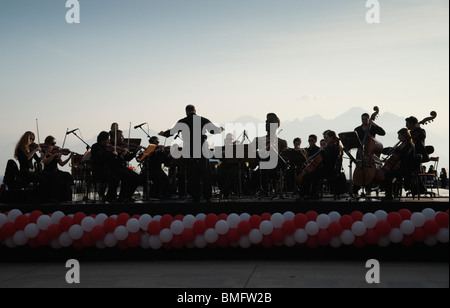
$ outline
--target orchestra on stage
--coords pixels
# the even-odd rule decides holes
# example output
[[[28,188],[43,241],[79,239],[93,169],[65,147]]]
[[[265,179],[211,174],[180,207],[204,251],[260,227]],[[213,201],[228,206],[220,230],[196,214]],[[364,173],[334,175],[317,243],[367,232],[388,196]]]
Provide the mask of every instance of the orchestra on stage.
[[[9,159],[4,176],[4,184],[9,192],[9,202],[18,202],[22,191],[32,191],[32,202],[47,202],[62,203],[75,201],[73,191],[81,193],[84,201],[88,201],[89,193],[103,203],[133,203],[137,188],[142,187],[142,200],[167,200],[182,199],[198,203],[202,200],[210,202],[214,195],[221,200],[244,197],[282,199],[288,196],[298,201],[322,199],[326,193],[338,198],[343,194],[347,194],[352,198],[368,198],[373,190],[384,192],[383,200],[395,200],[404,189],[415,195],[423,193],[426,188],[416,177],[422,170],[422,164],[430,161],[434,148],[425,143],[426,133],[421,126],[434,120],[437,115],[433,110],[428,117],[420,121],[414,116],[405,119],[405,124],[399,125],[397,145],[385,147],[375,138],[387,133],[375,122],[380,110],[375,106],[371,115],[365,113],[361,115],[361,125],[349,132],[324,131],[320,138],[308,131],[308,147],[301,148],[301,138],[295,138],[289,148],[288,141],[278,137],[281,121],[275,113],[268,113],[266,119],[266,135],[250,140],[245,130],[239,139],[227,132],[220,147],[211,146],[207,135],[221,135],[225,128],[214,125],[209,119],[198,115],[194,105],[187,105],[184,116],[171,129],[159,132],[157,136],[148,136],[148,144],[142,144],[142,139],[125,138],[117,123],[112,123],[109,131],[100,130],[95,144],[89,145],[76,134],[77,129],[66,132],[66,136],[73,134],[86,144],[86,152],[82,154],[75,153],[64,147],[66,139],[59,147],[54,136],[46,136],[44,143],[40,143],[38,123],[36,119],[36,133],[28,131],[21,136],[14,150],[14,159]],[[160,145],[160,138],[167,138],[172,136],[182,141],[182,145]],[[346,177],[343,167],[344,154],[350,161],[350,179]],[[70,162],[71,172],[61,171],[58,166],[64,166]],[[135,161],[140,167],[138,172],[130,167],[130,162]],[[145,123],[133,128],[142,128]],[[354,157],[351,150],[357,150]]]

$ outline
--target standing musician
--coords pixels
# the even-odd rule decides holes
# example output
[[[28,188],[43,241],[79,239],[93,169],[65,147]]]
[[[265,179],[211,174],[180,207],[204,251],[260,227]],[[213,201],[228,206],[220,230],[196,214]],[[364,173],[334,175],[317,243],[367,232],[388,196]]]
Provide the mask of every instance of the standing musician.
[[[320,155],[322,159],[322,163],[315,169],[310,172],[306,172],[303,177],[300,187],[300,199],[318,199],[318,191],[319,183],[321,179],[329,178],[334,176],[337,169],[342,163],[342,150],[335,132],[328,129],[324,134],[327,144],[324,150],[320,150],[317,155]]]
[[[44,163],[44,168],[43,172],[50,182],[51,198],[52,200],[61,202],[72,201],[72,187],[74,183],[72,175],[68,172],[62,171],[58,169],[58,165],[62,167],[65,166],[75,153],[70,152],[67,159],[62,161],[63,149],[56,147],[56,139],[52,136],[47,136],[44,142],[44,146],[42,162]]]
[[[192,197],[194,202],[200,202],[201,192],[201,187],[203,187],[203,197],[208,203],[212,196],[212,191],[211,172],[208,158],[204,156],[202,149],[204,144],[207,139],[206,132],[208,131],[212,134],[217,134],[224,130],[222,127],[217,127],[208,119],[197,115],[195,106],[191,105],[187,105],[185,109],[186,117],[178,121],[174,128],[164,131],[159,132],[159,135],[167,138],[180,132],[184,140],[183,147],[188,147],[189,152],[184,155],[189,157],[184,157],[186,165],[187,188],[188,192]],[[182,128],[190,130],[183,132]]]
[[[403,128],[398,131],[398,139],[401,143],[394,151],[393,155],[397,156],[396,157],[396,161],[393,165],[393,168],[389,170],[385,173],[383,184],[385,191],[386,196],[385,199],[388,200],[393,200],[393,179],[396,178],[407,177],[411,175],[414,169],[415,161],[415,147],[408,129]]]
[[[14,153],[14,157],[18,160],[20,165],[19,174],[20,179],[23,184],[28,185],[29,183],[33,183],[37,185],[37,190],[39,201],[43,201],[47,199],[49,191],[48,179],[40,172],[36,169],[33,163],[33,159],[37,163],[41,163],[41,158],[37,154],[37,152],[42,150],[38,144],[34,143],[35,135],[30,131],[26,131],[22,136],[16,145]]]
[[[165,173],[161,167],[161,165],[167,162],[167,155],[163,146],[159,147],[159,138],[156,136],[152,136],[149,140],[149,144],[153,144],[158,146],[147,158],[147,163],[145,168],[147,168],[146,172],[148,172],[148,179],[153,182],[153,186],[154,190],[150,190],[151,197],[162,199],[167,199],[170,197],[169,182],[169,176]]]
[[[230,193],[236,185],[239,179],[239,162],[231,162],[226,160],[225,153],[227,147],[231,147],[236,144],[233,134],[228,133],[224,140],[224,145],[222,149],[223,156],[222,154],[221,164],[217,168],[218,185],[223,198],[227,199]]]
[[[406,123],[406,128],[408,129],[415,147],[416,154],[418,154],[422,155],[422,163],[425,163],[429,161],[429,154],[427,151],[425,146],[426,132],[423,128],[421,128],[417,118],[413,116],[411,116],[405,119]]]

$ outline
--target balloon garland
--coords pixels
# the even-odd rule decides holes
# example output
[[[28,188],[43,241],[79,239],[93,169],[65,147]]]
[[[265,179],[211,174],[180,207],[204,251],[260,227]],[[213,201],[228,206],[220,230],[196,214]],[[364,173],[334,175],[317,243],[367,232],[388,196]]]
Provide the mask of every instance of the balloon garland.
[[[384,248],[392,243],[408,246],[418,242],[431,246],[449,241],[449,212],[436,212],[429,207],[419,212],[412,212],[406,209],[388,213],[381,209],[373,213],[353,212],[349,215],[342,215],[335,211],[326,214],[313,211],[296,214],[292,212],[252,215],[245,213],[217,214],[177,215],[173,216],[168,214],[152,216],[148,214],[130,216],[127,212],[109,216],[103,213],[89,216],[82,212],[66,215],[60,211],[56,211],[51,214],[45,214],[38,210],[25,214],[16,208],[0,215],[0,243],[10,248],[27,245],[31,247],[48,246],[58,249],[65,247],[73,247],[77,249],[94,246],[98,248],[118,247],[123,249],[137,247],[148,249],[173,248],[236,247],[249,248],[253,246],[260,246],[268,248],[274,246],[306,246],[312,248],[322,245],[336,247],[352,245],[356,247],[363,247],[367,245],[377,245]]]

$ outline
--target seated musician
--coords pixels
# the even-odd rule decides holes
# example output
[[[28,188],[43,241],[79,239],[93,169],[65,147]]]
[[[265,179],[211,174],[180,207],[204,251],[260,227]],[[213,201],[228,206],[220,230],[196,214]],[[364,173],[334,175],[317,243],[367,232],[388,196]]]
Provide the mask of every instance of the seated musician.
[[[38,194],[38,201],[44,201],[49,200],[49,190],[48,179],[38,170],[36,170],[35,165],[41,163],[41,158],[37,154],[37,152],[42,150],[39,145],[34,143],[35,137],[34,133],[27,131],[22,136],[16,145],[14,153],[14,157],[19,161],[19,177],[22,185],[27,185],[32,183],[36,186],[36,190]],[[35,164],[32,163],[34,159]]]
[[[151,153],[147,159],[147,164],[146,166],[148,174],[149,179],[153,184],[149,192],[151,197],[156,198],[162,199],[166,199],[170,197],[169,182],[169,178],[167,174],[163,171],[162,166],[167,160],[167,155],[163,147],[157,147],[155,151]],[[152,136],[149,141],[150,144],[159,145],[159,138],[156,136]]]
[[[318,199],[318,188],[321,180],[330,178],[334,176],[338,167],[342,162],[342,150],[335,132],[328,129],[324,134],[327,144],[324,150],[320,150],[317,155],[321,155],[322,159],[322,162],[316,169],[306,173],[303,177],[302,183],[300,189],[300,199]]]
[[[313,134],[311,134],[310,136],[309,134],[308,141],[309,147],[305,148],[305,149],[307,152],[307,156],[308,158],[313,157],[316,153],[320,151],[320,149],[316,144],[317,140],[317,136]]]
[[[58,169],[58,165],[62,167],[66,165],[75,153],[70,152],[67,159],[63,161],[62,159],[63,151],[56,146],[56,139],[52,136],[47,136],[44,142],[45,148],[43,151],[44,155],[42,161],[44,164],[44,168],[43,172],[48,178],[50,182],[51,198],[53,200],[63,202],[72,201],[72,187],[74,183],[72,175],[68,172],[62,171]]]
[[[394,154],[398,156],[398,161],[400,161],[400,164],[387,171],[383,182],[383,186],[385,190],[386,200],[393,200],[393,178],[405,178],[409,177],[412,173],[415,167],[415,147],[408,129],[404,128],[398,131],[398,138],[401,143],[395,150]]]
[[[142,181],[138,174],[137,174],[125,166],[123,162],[123,158],[120,157],[118,152],[109,144],[110,138],[108,132],[102,131],[97,138],[97,143],[94,144],[91,149],[92,169],[93,175],[95,179],[108,183],[108,192],[103,198],[102,202],[113,202],[117,201],[122,202],[133,202],[132,194]],[[117,190],[120,183],[121,187],[118,201],[117,199]]]
[[[236,144],[234,140],[234,134],[228,133],[224,140],[224,146],[222,147],[222,151],[223,155],[222,156],[221,163],[217,169],[218,182],[219,188],[224,199],[228,199],[229,195],[236,185],[238,181],[239,173],[239,163],[235,162],[231,162],[226,159],[225,151],[226,147],[231,147]]]
[[[260,161],[269,161],[273,157],[277,157],[276,160],[275,167],[267,169],[263,168],[259,168],[256,172],[253,173],[253,181],[252,185],[254,190],[259,191],[260,189],[263,194],[268,195],[270,184],[275,185],[279,178],[278,174],[282,168],[286,167],[279,153],[280,153],[288,148],[286,140],[277,137],[276,132],[271,132],[271,126],[277,129],[280,125],[280,120],[275,113],[268,113],[266,117],[266,136],[261,137],[257,137],[252,141],[251,146],[255,151],[265,144],[265,150],[270,154],[268,158],[261,158]]]

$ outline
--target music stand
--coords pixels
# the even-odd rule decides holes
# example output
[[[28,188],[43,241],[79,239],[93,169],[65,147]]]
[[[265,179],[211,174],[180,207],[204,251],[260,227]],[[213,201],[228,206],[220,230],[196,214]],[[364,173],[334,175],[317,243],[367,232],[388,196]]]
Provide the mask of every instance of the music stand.
[[[358,161],[351,155],[350,150],[355,149],[361,149],[363,146],[356,132],[355,131],[352,131],[348,132],[343,132],[338,134],[338,135],[343,146],[343,151],[346,153],[350,160],[349,167],[350,189],[350,194],[353,198],[353,180],[352,167],[352,163],[356,163],[354,164],[357,165]],[[364,168],[363,171],[364,173]]]

